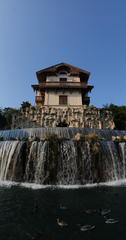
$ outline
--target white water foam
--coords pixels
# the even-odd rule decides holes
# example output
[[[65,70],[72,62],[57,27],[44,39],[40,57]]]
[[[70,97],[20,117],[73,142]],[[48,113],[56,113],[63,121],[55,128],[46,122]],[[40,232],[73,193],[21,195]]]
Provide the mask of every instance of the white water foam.
[[[112,187],[110,186],[115,187],[119,186],[122,187],[126,187],[126,180],[122,179],[122,180],[106,182],[102,183],[87,184],[83,185],[43,185],[32,183],[22,183],[11,181],[0,181],[0,187],[5,187],[9,188],[13,186],[23,187],[25,188],[29,188],[34,190],[41,189],[45,189],[49,188],[53,190],[56,189],[74,189],[72,190],[76,189],[85,188],[104,187]]]

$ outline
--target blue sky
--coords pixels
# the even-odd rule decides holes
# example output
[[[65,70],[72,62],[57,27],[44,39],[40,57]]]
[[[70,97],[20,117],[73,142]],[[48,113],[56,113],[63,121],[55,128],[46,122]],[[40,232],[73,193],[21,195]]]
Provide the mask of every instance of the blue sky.
[[[90,95],[91,100],[90,104],[100,108],[107,103],[112,103],[119,106],[126,105],[125,97],[126,87],[126,0],[48,0],[0,0],[0,107],[3,108],[7,107],[20,108],[22,101],[28,101],[35,106],[35,94],[31,86],[33,84],[37,84],[36,72],[40,70],[59,63],[64,62],[83,69],[91,73],[88,84],[95,86]]]

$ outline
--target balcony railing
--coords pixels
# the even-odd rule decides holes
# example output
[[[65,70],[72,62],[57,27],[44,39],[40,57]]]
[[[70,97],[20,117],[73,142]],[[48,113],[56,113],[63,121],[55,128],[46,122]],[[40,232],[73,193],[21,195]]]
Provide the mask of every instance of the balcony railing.
[[[35,99],[36,102],[42,102],[43,100],[42,96],[36,96]]]
[[[88,87],[87,83],[75,82],[42,82],[44,83],[40,83],[39,86],[41,88],[87,88]]]

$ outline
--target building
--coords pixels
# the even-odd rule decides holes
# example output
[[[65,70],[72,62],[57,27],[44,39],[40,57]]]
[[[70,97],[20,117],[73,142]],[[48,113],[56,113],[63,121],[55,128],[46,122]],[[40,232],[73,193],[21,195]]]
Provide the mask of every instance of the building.
[[[36,91],[35,102],[36,102],[36,106],[39,105],[43,106],[60,108],[69,107],[83,107],[81,106],[86,105],[88,106],[90,102],[90,97],[88,97],[88,93],[89,91],[90,93],[94,86],[90,86],[88,85],[88,81],[90,74],[89,72],[65,63],[61,63],[44,69],[40,71],[36,72],[37,79],[38,81],[38,85],[31,85],[34,91]]]
[[[56,65],[55,65],[37,72],[36,71],[36,75],[38,80],[38,85],[32,85],[33,90],[36,91],[35,102],[36,100],[36,107],[32,106],[28,108],[24,109],[21,108],[19,112],[13,114],[12,119],[12,129],[37,128],[44,128],[67,127],[78,128],[111,129],[115,129],[114,118],[112,112],[100,110],[100,108],[97,108],[92,105],[88,106],[90,102],[90,98],[87,94],[92,90],[94,86],[89,86],[88,81],[90,73],[79,68],[70,65],[65,63],[61,63]]]

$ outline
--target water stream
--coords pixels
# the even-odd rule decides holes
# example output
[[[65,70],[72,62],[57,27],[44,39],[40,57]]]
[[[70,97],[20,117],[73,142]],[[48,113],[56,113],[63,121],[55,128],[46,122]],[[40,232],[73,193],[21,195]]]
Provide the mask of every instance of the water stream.
[[[126,135],[126,131],[92,129],[70,128],[33,128],[31,129],[21,129],[0,131],[0,136],[3,136],[3,141],[0,141],[0,180],[10,180],[14,181],[50,185],[48,184],[63,185],[76,185],[80,184],[83,185],[88,183],[103,182],[125,179],[126,169],[126,143],[122,142],[116,143],[112,141],[112,136],[120,136],[120,134]],[[78,132],[86,135],[89,133],[94,132],[105,140],[100,140],[98,144],[99,153],[97,155],[93,155],[88,142],[79,142],[72,140]],[[54,132],[63,139],[55,146],[51,146],[48,141],[42,141],[43,139],[49,132]],[[40,141],[34,141],[30,143],[26,140],[31,136],[35,136],[39,137]],[[8,140],[17,137],[21,140]]]

